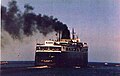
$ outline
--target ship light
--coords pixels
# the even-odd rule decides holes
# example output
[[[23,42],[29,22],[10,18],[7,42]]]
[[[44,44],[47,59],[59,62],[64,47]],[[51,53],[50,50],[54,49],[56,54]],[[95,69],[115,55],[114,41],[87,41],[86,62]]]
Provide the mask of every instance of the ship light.
[[[103,64],[106,66],[109,64],[107,62]]]
[[[52,60],[41,60],[41,62],[52,62]]]
[[[50,58],[54,58],[56,56],[50,56]]]

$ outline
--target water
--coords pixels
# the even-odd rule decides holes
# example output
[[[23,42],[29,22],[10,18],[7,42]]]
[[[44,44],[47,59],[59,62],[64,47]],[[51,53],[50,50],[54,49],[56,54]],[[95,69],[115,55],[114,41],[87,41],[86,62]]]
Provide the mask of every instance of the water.
[[[120,76],[120,66],[115,66],[120,64],[117,64],[109,63],[108,66],[105,66],[104,63],[89,63],[89,67],[85,68],[37,68],[34,66],[34,62],[32,61],[25,61],[21,62],[15,61],[17,62],[8,62],[8,64],[1,65],[1,76]]]

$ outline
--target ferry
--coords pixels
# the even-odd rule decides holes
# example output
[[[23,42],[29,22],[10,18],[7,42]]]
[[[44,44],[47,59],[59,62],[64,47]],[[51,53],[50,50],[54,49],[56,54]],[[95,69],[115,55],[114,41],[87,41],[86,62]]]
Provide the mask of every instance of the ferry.
[[[73,29],[72,33],[72,37],[71,39],[67,39],[51,40],[46,40],[44,44],[38,43],[36,43],[35,59],[35,66],[42,66],[57,67],[87,67],[88,63],[88,47],[87,43],[81,42],[79,38],[77,37],[75,37],[74,29]]]

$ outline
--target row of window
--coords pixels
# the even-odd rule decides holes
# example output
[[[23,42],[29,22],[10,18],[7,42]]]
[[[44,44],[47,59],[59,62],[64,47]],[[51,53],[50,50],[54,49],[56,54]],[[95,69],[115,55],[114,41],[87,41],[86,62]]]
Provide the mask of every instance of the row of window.
[[[82,49],[80,48],[66,48],[67,51],[80,51]]]
[[[60,51],[62,49],[59,47],[36,47],[36,50],[51,50],[56,51]]]

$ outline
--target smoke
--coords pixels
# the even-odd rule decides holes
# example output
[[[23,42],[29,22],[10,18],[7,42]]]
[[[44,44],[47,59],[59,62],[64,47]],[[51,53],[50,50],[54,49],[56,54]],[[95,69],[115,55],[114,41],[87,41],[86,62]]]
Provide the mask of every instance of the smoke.
[[[70,38],[69,33],[69,31],[67,25],[62,23],[63,22],[58,21],[58,19],[53,17],[54,16],[50,16],[38,14],[38,15],[31,11],[34,9],[32,6],[31,6],[27,4],[25,5],[24,6],[25,9],[24,12],[21,12],[18,7],[17,4],[17,2],[13,0],[10,2],[9,3],[8,8],[3,6],[1,7],[2,11],[1,13],[2,17],[2,20],[5,22],[3,27],[3,24],[2,26],[6,32],[7,31],[12,37],[12,38],[17,39],[21,38],[21,33],[22,33],[27,36],[32,36],[34,32],[36,32],[38,29],[40,34],[41,33],[45,36],[49,33],[54,31],[59,32],[59,31],[63,32],[63,30],[65,34],[62,34],[62,38],[68,38],[66,39]]]
[[[30,37],[29,37],[25,35],[24,36],[22,40],[17,39],[13,39],[8,32],[6,32],[3,28],[2,31],[2,49],[1,47],[2,52],[1,50],[2,55],[1,56],[2,60],[11,60],[15,61],[13,60],[17,61],[16,60],[24,61],[28,60],[26,61],[34,60],[35,55],[35,51],[36,43],[44,43],[44,41],[50,39],[54,39],[56,37],[55,34],[57,32],[52,32],[45,36],[41,33],[35,33]]]
[[[28,4],[24,5],[24,12],[20,12],[22,11],[18,8],[17,3],[15,0],[13,0],[8,3],[8,7],[1,6],[1,39],[1,46],[2,60],[12,60],[16,58],[16,60],[19,60],[34,59],[35,47],[35,46],[37,42],[44,43],[45,40],[52,39],[56,39],[56,33],[57,33],[61,32],[62,34],[61,38],[68,39],[70,38],[70,33],[68,29],[67,25],[61,22],[56,18],[55,18],[52,16],[50,16],[39,14],[38,15],[33,12],[34,8]],[[26,55],[29,54],[31,55]]]

